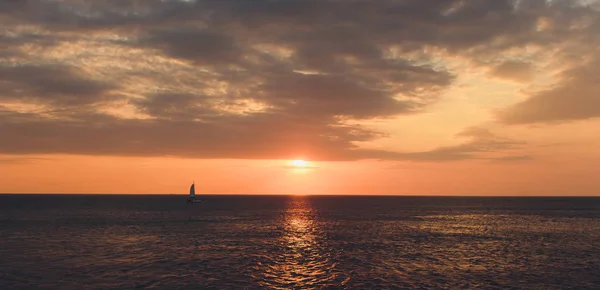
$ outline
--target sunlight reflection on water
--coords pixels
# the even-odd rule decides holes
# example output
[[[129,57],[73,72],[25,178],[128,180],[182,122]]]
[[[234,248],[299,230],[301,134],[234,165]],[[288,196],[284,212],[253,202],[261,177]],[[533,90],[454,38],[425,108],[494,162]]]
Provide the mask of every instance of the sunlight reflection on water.
[[[207,203],[190,206],[178,197],[164,196],[151,197],[123,196],[0,196],[0,289],[324,289],[494,289],[503,288],[538,289],[598,289],[600,221],[600,199],[531,199],[374,197],[258,196],[206,196]]]
[[[264,271],[263,286],[282,288],[297,287],[308,288],[326,284],[336,277],[335,265],[331,258],[331,249],[324,243],[323,234],[319,227],[316,213],[309,201],[305,197],[297,196],[290,200],[281,220],[282,226],[281,235],[277,242],[279,250],[272,252],[268,260],[273,261]]]

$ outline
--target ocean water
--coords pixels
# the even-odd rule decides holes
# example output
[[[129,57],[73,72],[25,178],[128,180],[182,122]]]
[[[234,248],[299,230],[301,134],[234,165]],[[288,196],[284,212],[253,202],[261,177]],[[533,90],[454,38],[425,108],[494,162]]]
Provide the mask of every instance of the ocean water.
[[[203,204],[186,204],[186,196],[34,195],[0,195],[0,289],[324,289],[357,289],[456,288],[495,289],[515,288],[532,289],[600,289],[600,198],[501,198],[423,197],[283,196],[202,196]]]

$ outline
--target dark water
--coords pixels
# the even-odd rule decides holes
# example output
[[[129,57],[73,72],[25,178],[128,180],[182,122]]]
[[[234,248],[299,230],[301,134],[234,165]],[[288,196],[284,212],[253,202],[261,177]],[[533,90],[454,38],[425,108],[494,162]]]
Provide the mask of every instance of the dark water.
[[[205,203],[190,205],[185,203],[186,196],[138,196],[0,195],[0,289],[134,289],[327,288],[337,289],[394,288],[455,288],[600,289],[600,198],[459,198],[437,197],[299,197],[277,196],[204,196]]]

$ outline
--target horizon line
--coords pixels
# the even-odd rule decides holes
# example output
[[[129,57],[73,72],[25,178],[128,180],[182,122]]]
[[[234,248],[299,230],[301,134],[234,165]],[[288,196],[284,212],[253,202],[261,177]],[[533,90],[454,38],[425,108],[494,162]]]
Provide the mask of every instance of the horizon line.
[[[600,198],[600,195],[507,195],[482,195],[466,194],[462,195],[456,194],[447,195],[437,194],[305,194],[283,193],[205,193],[203,194],[195,194],[201,196],[290,196],[294,197],[313,196],[345,196],[368,197],[537,197],[576,198],[581,197],[590,198]],[[60,193],[56,192],[46,193],[36,193],[32,192],[28,193],[18,193],[0,192],[0,195],[92,195],[105,196],[109,195],[114,196],[120,195],[129,196],[140,196],[144,195],[163,196],[172,196],[174,195],[189,196],[189,193]]]

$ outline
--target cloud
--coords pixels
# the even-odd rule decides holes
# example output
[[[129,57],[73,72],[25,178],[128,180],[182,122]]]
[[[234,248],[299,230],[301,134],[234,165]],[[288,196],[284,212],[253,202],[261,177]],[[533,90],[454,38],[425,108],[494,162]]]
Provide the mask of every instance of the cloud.
[[[492,157],[482,155],[519,147],[519,142],[503,139],[481,129],[466,130],[459,137],[472,138],[464,144],[413,153],[361,149],[355,143],[386,137],[382,133],[352,124],[369,119],[388,118],[424,112],[454,85],[460,73],[449,65],[445,58],[456,58],[477,64],[494,63],[491,74],[505,79],[526,80],[534,66],[528,62],[507,61],[503,54],[526,47],[566,47],[565,43],[579,43],[592,39],[597,11],[568,1],[435,0],[419,1],[335,1],[331,0],[179,1],[39,1],[0,1],[0,19],[7,27],[0,36],[0,154],[58,153],[108,155],[181,156],[203,158],[287,158],[301,153],[315,160],[352,160],[365,158],[428,161],[442,161]],[[565,75],[563,84],[502,112],[502,120],[513,123],[595,116],[594,80],[576,70]],[[562,107],[578,102],[570,114]],[[564,98],[568,91],[578,92],[574,98]],[[559,54],[567,61],[569,53]]]
[[[74,68],[62,65],[22,65],[10,66],[0,66],[0,77],[3,81],[0,84],[0,100],[15,99],[23,101],[30,100],[34,102],[51,103],[59,106],[82,105],[94,103],[104,98],[104,94],[115,87],[112,85],[89,79],[81,76],[81,72],[77,72]]]
[[[600,61],[596,60],[568,70],[562,73],[561,80],[555,87],[532,94],[529,98],[522,102],[513,105],[498,112],[499,119],[505,123],[512,124],[551,123],[562,122],[600,117]]]
[[[80,122],[68,120],[34,120],[23,118],[17,119],[0,112],[0,129],[13,139],[0,139],[0,151],[10,154],[53,153],[64,153],[94,155],[161,156],[174,156],[207,158],[289,159],[298,154],[309,156],[311,160],[350,160],[365,159],[406,160],[424,162],[438,162],[479,159],[485,160],[510,159],[512,155],[497,157],[487,154],[492,153],[508,154],[515,149],[521,148],[525,143],[497,136],[484,128],[469,128],[458,134],[457,137],[469,137],[470,141],[454,146],[441,147],[430,151],[405,153],[381,150],[360,149],[351,143],[357,140],[366,141],[379,137],[372,132],[355,127],[328,126],[312,121],[298,122],[294,119],[275,115],[257,115],[233,117],[217,117],[204,122],[153,120],[124,120],[99,115],[87,117],[94,120],[95,126],[83,126]]]
[[[526,143],[519,141],[501,137],[494,134],[486,128],[476,127],[469,127],[455,135],[458,137],[466,137],[471,140],[457,145],[440,147],[429,151],[405,153],[394,153],[389,159],[413,161],[437,162],[466,160],[509,160],[514,157],[511,152],[516,149],[520,149]],[[497,154],[510,155],[506,156],[496,157]]]
[[[421,108],[417,102],[409,101],[400,101],[394,98],[396,92],[391,88],[384,87],[375,80],[338,76],[318,75],[289,74],[284,76],[274,77],[260,89],[265,92],[259,99],[296,114],[310,117],[321,116],[346,116],[358,118],[364,118],[380,116],[387,116],[410,112]],[[360,80],[371,82],[361,85]]]
[[[528,63],[517,61],[506,61],[491,68],[490,73],[493,76],[504,79],[519,82],[527,82],[531,81],[533,76],[532,65]]]
[[[191,120],[205,117],[208,115],[218,115],[219,111],[210,107],[210,103],[211,97],[207,96],[199,96],[188,94],[170,94],[162,93],[148,96],[143,99],[136,99],[130,101],[140,112],[158,118],[162,118],[174,120]]]
[[[55,45],[59,42],[54,36],[37,33],[34,31],[11,31],[7,28],[3,34],[0,34],[0,59],[7,59],[22,58],[27,56],[27,54],[23,52],[27,50],[28,46],[34,45],[38,47],[47,47]]]
[[[5,136],[11,136],[0,140],[0,151],[11,154],[50,153],[63,153],[97,155],[166,156],[179,156],[203,158],[234,158],[267,159],[290,158],[297,154],[302,153],[314,160],[350,160],[352,156],[347,153],[355,148],[350,142],[354,140],[367,140],[373,137],[373,133],[353,127],[328,126],[319,121],[303,120],[275,114],[270,115],[266,114],[233,117],[229,116],[215,117],[204,122],[159,120],[127,120],[101,115],[78,116],[86,121],[67,119],[30,119],[28,114],[0,113],[0,128]]]
[[[20,157],[0,157],[0,164],[27,164],[32,163],[36,161],[41,161],[50,160],[47,158],[40,158]]]
[[[507,163],[520,162],[531,161],[535,159],[531,156],[527,155],[515,155],[513,156],[508,156],[496,158],[492,159],[492,162],[499,163]]]
[[[199,65],[209,65],[227,63],[234,63],[242,57],[242,52],[240,48],[236,46],[233,38],[218,32],[205,29],[178,28],[171,30],[161,30],[151,32],[149,36],[142,37],[140,41],[139,45],[143,47],[155,47],[161,49],[169,56],[186,60],[191,60],[195,62]]]

